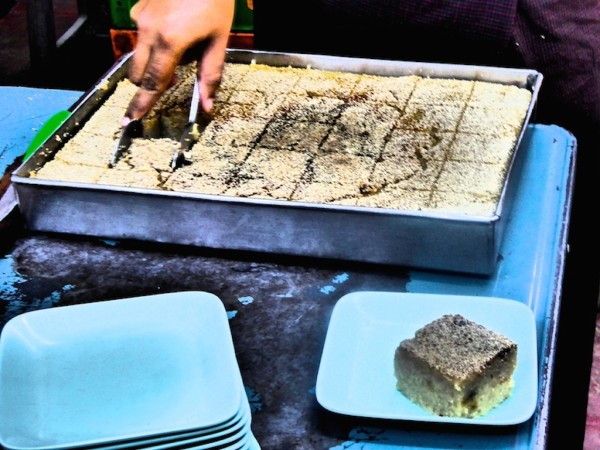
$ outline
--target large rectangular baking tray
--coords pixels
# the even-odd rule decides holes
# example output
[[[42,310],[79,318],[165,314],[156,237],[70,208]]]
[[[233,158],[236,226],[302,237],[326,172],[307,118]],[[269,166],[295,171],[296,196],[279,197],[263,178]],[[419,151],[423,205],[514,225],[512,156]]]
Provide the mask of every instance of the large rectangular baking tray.
[[[133,239],[219,249],[265,252],[275,254],[320,258],[463,272],[486,275],[494,271],[505,224],[508,218],[523,156],[519,146],[535,107],[543,75],[533,70],[393,61],[242,50],[228,50],[227,61],[245,63],[257,62],[277,66],[294,66],[385,75],[402,75],[413,74],[432,77],[468,79],[513,84],[532,91],[532,100],[508,170],[507,176],[495,214],[488,216],[437,213],[232,197],[35,179],[28,177],[30,173],[54,155],[68,137],[74,135],[82,124],[108,97],[118,82],[126,76],[128,55],[120,60],[87,92],[73,106],[71,116],[12,176],[25,226],[31,230],[66,233],[115,239]]]

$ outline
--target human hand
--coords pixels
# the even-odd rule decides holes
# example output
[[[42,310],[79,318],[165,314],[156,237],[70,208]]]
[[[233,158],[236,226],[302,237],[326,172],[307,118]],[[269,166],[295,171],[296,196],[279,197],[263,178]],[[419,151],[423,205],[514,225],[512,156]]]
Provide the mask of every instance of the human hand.
[[[131,120],[141,118],[148,112],[166,90],[175,83],[174,75],[177,65],[183,62],[184,55],[197,61],[201,95],[200,104],[203,110],[210,112],[214,103],[214,97],[221,80],[227,44],[233,21],[234,9],[234,0],[139,0],[132,8],[130,14],[137,27],[137,42],[135,50],[129,62],[129,79],[140,87],[130,102],[122,122],[123,127]]]

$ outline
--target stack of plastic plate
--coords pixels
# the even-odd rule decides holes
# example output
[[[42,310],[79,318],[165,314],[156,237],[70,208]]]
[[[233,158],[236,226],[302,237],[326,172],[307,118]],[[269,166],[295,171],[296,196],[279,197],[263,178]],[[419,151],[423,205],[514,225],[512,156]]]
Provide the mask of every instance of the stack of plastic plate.
[[[260,450],[251,430],[251,413],[235,353],[226,311],[219,297],[203,292],[174,293],[59,307],[25,313],[15,317],[6,324],[0,337],[0,443],[7,449],[19,450],[94,449],[167,449]]]

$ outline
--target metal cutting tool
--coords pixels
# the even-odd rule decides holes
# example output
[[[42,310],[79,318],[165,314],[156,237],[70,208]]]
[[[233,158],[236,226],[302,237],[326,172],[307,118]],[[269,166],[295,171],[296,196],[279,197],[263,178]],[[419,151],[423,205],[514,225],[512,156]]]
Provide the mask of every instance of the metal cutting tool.
[[[123,154],[127,152],[134,138],[138,138],[143,136],[143,125],[140,119],[137,119],[132,121],[124,127],[119,140],[115,146],[109,162],[109,167],[114,167]]]
[[[182,165],[185,160],[185,152],[190,150],[199,137],[201,128],[197,121],[199,114],[199,108],[200,94],[199,81],[195,79],[188,120],[180,137],[179,144],[173,154],[171,166],[174,170]],[[109,163],[109,167],[114,167],[118,161],[128,150],[133,140],[143,136],[143,125],[140,118],[136,120],[132,120],[129,124],[125,126],[111,156]]]
[[[199,80],[195,79],[189,114],[187,123],[183,130],[182,134],[180,138],[179,145],[174,152],[171,164],[172,169],[174,170],[182,165],[185,160],[185,152],[190,150],[197,141],[201,132],[198,122],[200,94]]]

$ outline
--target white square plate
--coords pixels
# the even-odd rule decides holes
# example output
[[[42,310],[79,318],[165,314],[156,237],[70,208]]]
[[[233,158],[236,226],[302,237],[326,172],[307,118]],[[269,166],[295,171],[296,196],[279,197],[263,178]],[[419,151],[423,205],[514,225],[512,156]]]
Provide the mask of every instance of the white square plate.
[[[533,314],[526,305],[516,301],[499,298],[450,295],[417,294],[385,292],[355,292],[342,297],[334,307],[329,324],[317,378],[316,392],[317,400],[323,407],[336,413],[373,418],[488,425],[511,425],[527,421],[535,410],[538,397],[536,332]],[[515,384],[512,396],[485,415],[477,418],[443,417],[431,414],[409,400],[396,389],[396,379],[394,373],[394,351],[402,340],[413,337],[416,330],[445,314],[459,314],[507,337],[518,344],[518,358],[514,376]]]
[[[226,312],[220,299],[210,293],[190,291],[59,307],[22,314],[10,320],[5,326],[0,337],[0,443],[10,449],[56,449],[207,427],[226,421],[234,416],[239,408],[242,391],[239,372]]]
[[[242,446],[244,440],[250,439],[251,411],[247,395],[243,395],[237,412],[233,418],[228,421],[212,427],[204,428],[200,431],[195,430],[191,431],[139,439],[106,444],[100,449],[94,446],[94,450],[138,450],[142,449],[155,450],[166,450],[172,448],[191,448],[236,449]],[[242,379],[240,383],[243,390]],[[82,450],[90,448],[81,447]]]

